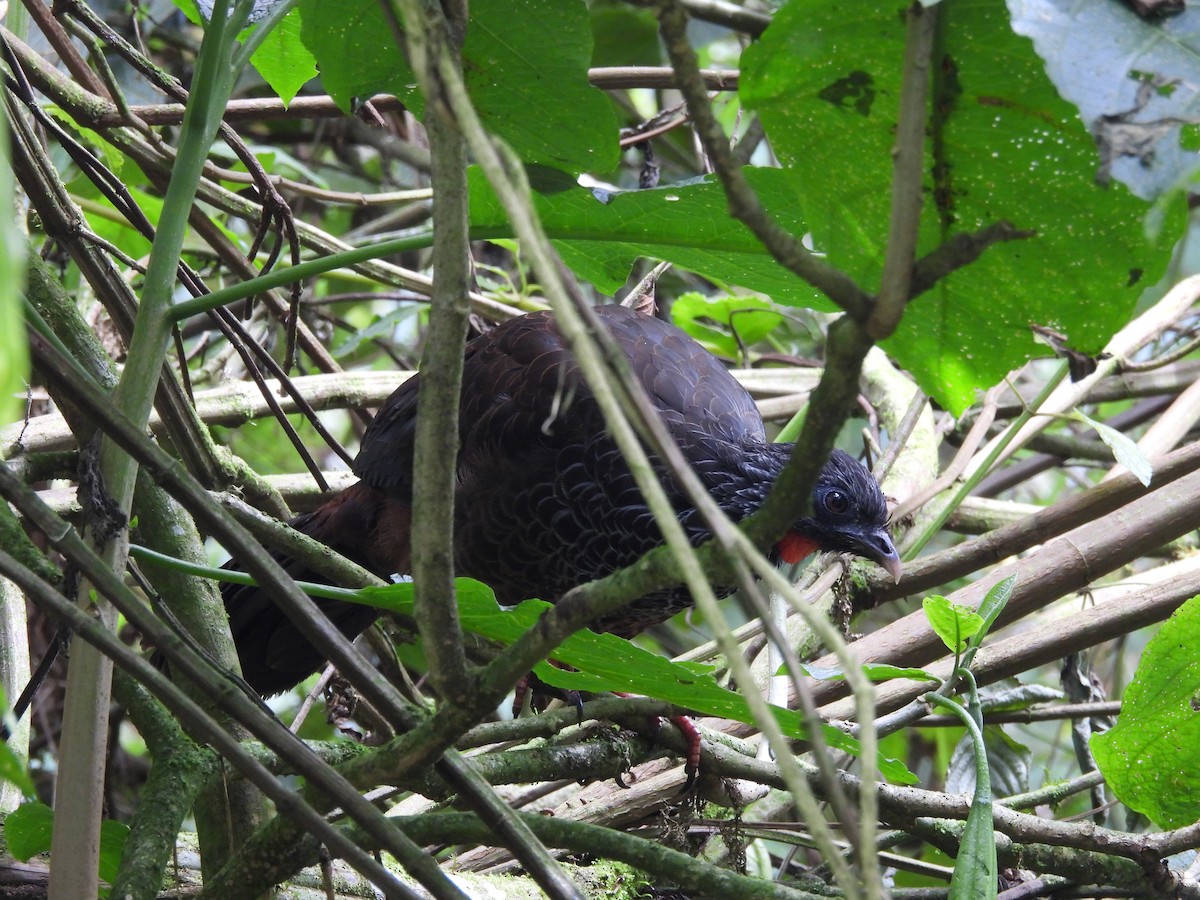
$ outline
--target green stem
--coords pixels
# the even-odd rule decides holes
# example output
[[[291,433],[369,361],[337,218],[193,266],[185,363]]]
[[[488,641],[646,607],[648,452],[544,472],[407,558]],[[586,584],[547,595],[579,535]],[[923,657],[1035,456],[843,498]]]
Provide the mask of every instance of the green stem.
[[[187,574],[239,585],[258,586],[258,582],[250,575],[244,572],[192,563],[188,561],[161,553],[140,545],[131,544],[129,548],[130,555],[136,559],[153,562]],[[337,587],[330,585],[296,580],[295,584],[311,596],[322,597],[347,602],[363,604],[365,602],[358,591]]]
[[[179,322],[196,315],[243,300],[269,290],[297,282],[341,268],[411,250],[427,248],[432,243],[432,232],[424,232],[413,236],[388,240],[362,247],[327,255],[293,266],[276,269],[257,278],[239,282],[196,298],[175,304],[166,312],[172,322]]]

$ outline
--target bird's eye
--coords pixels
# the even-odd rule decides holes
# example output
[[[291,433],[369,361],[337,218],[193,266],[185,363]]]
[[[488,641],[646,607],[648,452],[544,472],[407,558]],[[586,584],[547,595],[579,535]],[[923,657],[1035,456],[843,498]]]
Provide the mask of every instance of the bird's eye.
[[[846,513],[849,508],[849,499],[845,494],[839,491],[833,490],[825,494],[822,501],[825,508],[830,514],[839,515]]]

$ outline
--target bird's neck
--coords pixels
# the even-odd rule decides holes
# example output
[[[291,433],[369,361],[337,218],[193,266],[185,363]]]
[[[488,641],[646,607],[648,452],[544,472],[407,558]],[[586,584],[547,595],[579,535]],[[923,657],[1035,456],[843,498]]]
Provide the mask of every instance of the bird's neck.
[[[734,522],[740,521],[757,511],[762,506],[791,455],[793,444],[748,442],[741,444],[718,465],[701,472],[718,503]],[[798,563],[819,548],[819,542],[792,527],[776,544],[774,550],[780,560],[790,564]]]
[[[751,442],[742,442],[735,444],[729,443],[713,444],[706,459],[696,462],[697,470],[713,497],[731,519],[738,521],[754,513],[761,507],[790,456],[792,445]]]

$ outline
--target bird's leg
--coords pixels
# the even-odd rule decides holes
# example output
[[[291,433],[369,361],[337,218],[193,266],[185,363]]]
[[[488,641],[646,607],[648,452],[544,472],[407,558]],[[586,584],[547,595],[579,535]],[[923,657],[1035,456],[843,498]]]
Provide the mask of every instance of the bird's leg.
[[[701,734],[692,717],[685,715],[667,717],[653,716],[651,720],[651,742],[655,744],[659,732],[664,722],[669,722],[677,728],[684,738],[687,747],[684,759],[686,780],[681,793],[687,794],[694,786],[700,770],[702,739]],[[622,692],[615,692],[616,696],[625,697],[633,697],[638,695]],[[619,786],[626,786],[618,780]]]
[[[670,721],[683,735],[687,744],[687,750],[684,769],[686,778],[682,793],[689,793],[694,786],[700,770],[702,737],[694,720],[689,716],[673,716]]]

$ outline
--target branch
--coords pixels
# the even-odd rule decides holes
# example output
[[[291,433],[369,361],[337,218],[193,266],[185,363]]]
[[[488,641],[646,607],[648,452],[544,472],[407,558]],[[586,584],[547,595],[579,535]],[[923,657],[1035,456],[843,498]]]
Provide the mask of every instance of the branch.
[[[907,299],[914,299],[930,289],[953,272],[974,262],[993,244],[1036,237],[1036,231],[1018,229],[1010,223],[1002,221],[985,227],[974,233],[958,233],[944,240],[938,247],[916,262],[908,289]]]
[[[779,263],[822,292],[857,321],[865,321],[871,312],[874,300],[847,275],[804,248],[800,240],[786,231],[771,218],[746,180],[734,158],[723,130],[712,113],[696,56],[687,37],[687,18],[678,0],[660,0],[656,9],[664,42],[695,128],[725,190],[731,215],[745,224],[758,238]]]
[[[406,12],[404,29],[394,6],[385,6],[395,42],[411,63],[427,105],[425,119],[432,161],[431,183],[434,191],[432,265],[434,273],[429,322],[421,363],[413,467],[412,522],[420,525],[411,529],[412,575],[415,583],[414,612],[429,665],[429,675],[436,692],[447,701],[456,702],[474,691],[474,680],[468,672],[454,588],[454,523],[459,443],[459,411],[469,311],[469,261],[466,145],[445,104],[436,70],[440,62],[461,69],[461,38],[467,21],[429,21],[423,28],[411,5]]]
[[[913,1],[906,11],[906,40],[895,147],[893,151],[893,170],[889,232],[879,294],[866,325],[867,332],[874,341],[884,340],[892,334],[899,323],[910,295],[909,285],[919,235],[923,188],[922,182],[929,87],[929,70],[933,41],[939,14],[939,6],[926,7]]]

